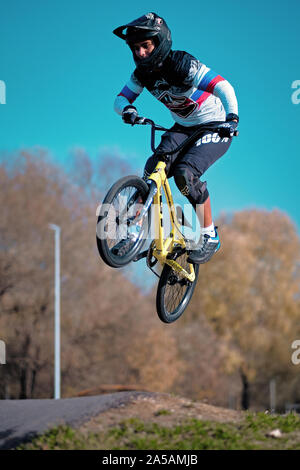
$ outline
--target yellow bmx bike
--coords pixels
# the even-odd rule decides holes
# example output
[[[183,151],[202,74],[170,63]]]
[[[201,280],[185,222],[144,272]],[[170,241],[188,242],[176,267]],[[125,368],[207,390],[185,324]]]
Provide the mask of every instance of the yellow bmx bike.
[[[182,315],[191,300],[197,281],[199,273],[199,265],[192,264],[186,261],[193,244],[183,235],[182,225],[190,225],[185,219],[182,209],[176,212],[170,187],[165,170],[169,155],[181,151],[196,140],[204,132],[213,130],[217,133],[217,127],[213,125],[208,126],[202,125],[188,138],[168,155],[160,153],[158,162],[152,174],[145,181],[140,177],[132,175],[121,178],[113,185],[106,195],[100,208],[97,224],[97,245],[100,256],[105,263],[114,268],[120,268],[131,262],[146,258],[148,267],[157,275],[153,268],[159,262],[162,268],[157,288],[156,305],[158,316],[164,323],[172,323]],[[155,124],[152,120],[140,117],[137,124],[146,125],[151,125],[151,148],[155,153],[155,130],[164,131],[169,130]],[[164,192],[171,224],[170,233],[165,234],[164,227],[164,217],[162,199],[162,191]],[[154,225],[154,238],[147,250],[141,251],[149,233],[151,218]]]

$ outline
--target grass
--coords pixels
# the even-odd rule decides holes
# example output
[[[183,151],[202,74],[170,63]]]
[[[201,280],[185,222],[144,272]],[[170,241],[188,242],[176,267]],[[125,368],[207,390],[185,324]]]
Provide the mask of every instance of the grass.
[[[171,411],[170,411],[166,409],[161,409],[154,413],[156,415],[154,416],[170,415],[172,414]]]
[[[96,450],[105,449],[113,450],[117,449],[124,450],[203,450],[207,449],[223,450],[270,449],[274,450],[287,449],[300,450],[300,417],[294,414],[282,415],[270,415],[262,413],[250,413],[245,416],[244,420],[237,423],[222,423],[211,421],[202,421],[194,419],[189,419],[180,424],[176,424],[171,427],[163,426],[156,423],[146,423],[139,419],[133,418],[124,420],[117,425],[102,432],[82,432],[67,426],[59,426],[36,438],[30,443],[20,445],[18,449],[46,450],[71,449],[77,450],[92,449]],[[283,437],[277,438],[268,437],[268,433],[275,429],[280,429]]]

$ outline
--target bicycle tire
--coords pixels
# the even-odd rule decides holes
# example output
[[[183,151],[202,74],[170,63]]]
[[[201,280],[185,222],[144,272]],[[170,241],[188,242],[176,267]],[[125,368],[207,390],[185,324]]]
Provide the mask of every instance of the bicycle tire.
[[[199,265],[194,263],[195,279],[192,283],[173,270],[171,266],[165,264],[158,284],[156,302],[157,314],[161,321],[165,323],[171,323],[177,320],[183,313],[187,307],[192,297],[197,281],[199,273]],[[188,264],[186,260],[187,256],[186,251],[175,260],[186,269]],[[184,259],[178,259],[184,256]]]
[[[132,188],[133,192],[132,198],[136,198],[140,200],[141,206],[146,200],[149,189],[148,186],[144,180],[134,175],[129,175],[118,180],[110,189],[105,197],[101,206],[97,222],[96,238],[98,251],[100,256],[105,263],[111,267],[116,268],[124,267],[132,261],[138,254],[142,248],[146,240],[150,225],[150,221],[151,211],[149,210],[143,221],[141,233],[136,241],[126,254],[120,256],[112,251],[114,247],[118,243],[112,244],[116,239],[110,238],[110,234],[114,232],[119,225],[118,215],[112,222],[112,225],[115,224],[113,228],[108,228],[109,220],[109,211],[113,212],[114,202],[122,192]],[[111,218],[114,219],[114,214]],[[126,221],[123,228],[126,226]]]

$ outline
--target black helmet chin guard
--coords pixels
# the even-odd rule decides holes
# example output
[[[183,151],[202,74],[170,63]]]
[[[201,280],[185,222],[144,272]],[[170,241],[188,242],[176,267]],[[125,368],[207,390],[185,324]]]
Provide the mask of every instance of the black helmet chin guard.
[[[155,69],[159,69],[171,51],[172,44],[171,33],[165,21],[155,13],[151,12],[146,14],[139,18],[129,23],[116,28],[113,33],[127,42],[133,53],[133,57],[138,70],[145,73],[153,72]],[[153,39],[155,46],[155,48],[149,57],[142,59],[137,58],[133,50],[133,44],[148,39]]]

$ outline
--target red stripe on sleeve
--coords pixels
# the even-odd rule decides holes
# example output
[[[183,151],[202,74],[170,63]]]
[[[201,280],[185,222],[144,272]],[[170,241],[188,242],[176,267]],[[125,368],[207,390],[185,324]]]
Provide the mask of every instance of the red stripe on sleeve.
[[[214,88],[216,85],[218,83],[225,80],[224,78],[219,75],[217,75],[208,85],[206,89],[206,92],[211,93],[213,93]]]

